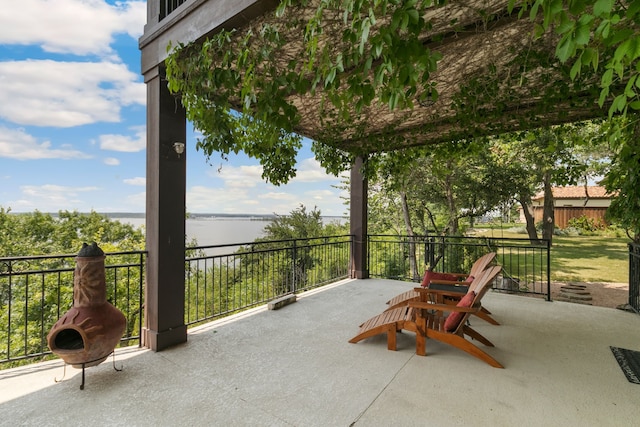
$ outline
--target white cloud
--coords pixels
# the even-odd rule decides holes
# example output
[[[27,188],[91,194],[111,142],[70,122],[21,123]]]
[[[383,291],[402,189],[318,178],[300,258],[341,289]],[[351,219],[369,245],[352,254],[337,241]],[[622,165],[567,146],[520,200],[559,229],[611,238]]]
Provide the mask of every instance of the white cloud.
[[[249,199],[249,194],[244,189],[234,189],[233,191],[223,188],[213,188],[202,186],[194,186],[188,189],[186,196],[187,206],[187,210],[191,212],[217,212],[234,213],[232,212],[246,213],[246,211],[238,208],[243,202]]]
[[[45,52],[85,55],[92,54],[106,56],[114,54],[111,45],[115,34],[127,34],[136,40],[142,34],[146,20],[146,2],[141,0],[135,1],[120,1],[110,4],[103,0],[21,0],[19,1],[7,1],[0,10],[0,44],[17,45],[40,45]]]
[[[10,158],[17,160],[58,159],[86,159],[92,157],[82,152],[73,149],[66,144],[60,148],[53,148],[49,141],[43,141],[39,142],[34,136],[28,134],[22,129],[11,129],[0,126],[0,157]]]
[[[340,178],[327,173],[317,160],[314,158],[308,158],[299,162],[296,177],[291,180],[291,182],[310,182],[333,181],[339,180]]]
[[[297,199],[298,197],[290,193],[280,192],[269,192],[260,195],[259,198],[264,199],[283,201],[293,201]]]
[[[316,191],[312,191],[306,192],[306,195],[317,203],[322,201],[335,199],[335,193],[329,190],[314,190]]]
[[[79,193],[89,192],[99,190],[99,187],[94,186],[76,187],[63,186],[50,184],[39,186],[22,186],[20,187],[24,194],[32,196],[44,197],[48,194],[56,194],[63,193],[67,194],[71,196],[75,196]]]
[[[136,130],[135,137],[124,135],[108,134],[99,136],[100,148],[104,150],[109,150],[121,152],[138,152],[144,150],[146,147],[146,131],[144,127],[137,127],[133,129]]]
[[[120,165],[120,160],[116,159],[118,158],[109,157],[104,159],[104,164],[110,166],[116,166]]]
[[[241,188],[254,187],[259,183],[264,182],[261,176],[263,169],[261,165],[246,165],[237,167],[226,164],[219,169],[219,171],[216,169],[208,173],[211,176],[222,178],[226,186],[234,188]]]
[[[146,184],[146,178],[144,177],[135,177],[133,178],[125,179],[122,181],[126,184],[134,186],[145,186]]]
[[[146,204],[146,192],[142,192],[128,195],[126,198],[126,204],[129,209],[134,212],[144,212]]]
[[[146,105],[146,91],[144,83],[139,82],[140,77],[128,69],[126,65],[109,62],[62,62],[50,60],[0,61],[0,84],[3,88],[3,98],[5,102],[0,103],[0,117],[18,124],[38,126],[69,127],[101,122],[119,122],[121,107],[134,104]]]

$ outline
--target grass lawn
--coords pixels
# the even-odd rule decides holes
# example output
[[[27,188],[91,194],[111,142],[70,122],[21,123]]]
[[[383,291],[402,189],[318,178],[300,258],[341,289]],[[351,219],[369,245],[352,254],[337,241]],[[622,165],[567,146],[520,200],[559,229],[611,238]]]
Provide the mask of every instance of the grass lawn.
[[[629,265],[627,244],[630,239],[599,236],[586,236],[566,237],[554,236],[551,252],[551,274],[552,280],[561,281],[614,282],[627,283]]]
[[[552,281],[609,282],[628,283],[628,238],[604,236],[577,236],[573,237],[561,236],[554,236],[551,251],[551,277]],[[505,230],[483,230],[482,235],[509,238],[526,238],[526,235],[509,232]]]

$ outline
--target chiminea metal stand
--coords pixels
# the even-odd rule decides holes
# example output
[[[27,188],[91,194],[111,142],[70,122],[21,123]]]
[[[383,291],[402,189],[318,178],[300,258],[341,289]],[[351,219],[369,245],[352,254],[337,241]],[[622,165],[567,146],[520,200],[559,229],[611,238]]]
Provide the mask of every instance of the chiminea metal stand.
[[[82,384],[80,388],[84,390],[85,378],[85,368],[97,365],[107,359],[109,355],[114,354],[114,370],[121,371],[115,367],[115,357],[114,350],[123,334],[126,326],[126,319],[123,313],[106,300],[105,263],[105,253],[94,242],[91,246],[84,244],[76,259],[76,268],[74,273],[73,300],[73,307],[60,318],[52,328],[47,336],[48,345],[52,352],[64,360],[66,374],[66,364],[70,364],[76,368],[82,368]]]
[[[82,363],[82,381],[80,386],[80,390],[84,390],[85,382],[85,368],[89,366],[86,365],[96,362],[97,361],[91,361],[86,363]],[[118,372],[122,371],[123,369],[123,365],[119,368],[116,367],[115,358],[115,351],[114,351],[110,354],[112,354],[112,359],[113,369]],[[55,383],[63,381],[66,375],[66,371],[67,363],[65,363],[64,366],[63,371],[63,375],[60,379],[54,378]]]

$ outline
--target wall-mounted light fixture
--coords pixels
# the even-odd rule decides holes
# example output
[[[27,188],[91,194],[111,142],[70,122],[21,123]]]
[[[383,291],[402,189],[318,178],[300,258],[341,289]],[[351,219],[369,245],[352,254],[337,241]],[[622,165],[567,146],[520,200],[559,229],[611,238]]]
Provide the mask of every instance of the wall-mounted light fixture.
[[[185,147],[185,143],[179,142],[174,142],[173,144],[173,148],[176,153],[177,153],[179,157],[184,153]]]
[[[168,141],[161,144],[161,157],[167,160],[172,161],[179,161],[183,159],[183,154],[185,154],[186,146],[185,142],[173,141]]]

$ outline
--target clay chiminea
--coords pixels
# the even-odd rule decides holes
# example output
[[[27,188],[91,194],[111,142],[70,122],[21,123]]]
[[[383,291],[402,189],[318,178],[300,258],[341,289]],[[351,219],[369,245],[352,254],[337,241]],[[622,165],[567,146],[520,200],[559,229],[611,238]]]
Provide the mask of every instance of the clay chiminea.
[[[126,320],[123,313],[106,300],[105,268],[104,263],[105,257],[104,253],[95,242],[90,246],[85,243],[76,258],[76,267],[74,275],[73,298],[73,307],[57,321],[47,336],[48,345],[52,352],[69,364],[77,368],[83,368],[98,365],[112,353],[123,334],[126,324]]]

